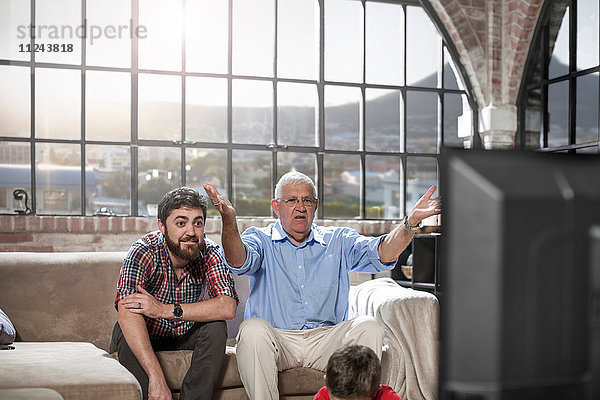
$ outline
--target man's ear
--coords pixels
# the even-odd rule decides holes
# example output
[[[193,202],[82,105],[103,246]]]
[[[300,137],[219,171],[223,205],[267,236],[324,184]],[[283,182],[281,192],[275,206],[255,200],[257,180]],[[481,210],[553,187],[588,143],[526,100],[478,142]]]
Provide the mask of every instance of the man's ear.
[[[279,206],[280,204],[278,200],[276,199],[272,199],[271,204],[272,208],[274,212],[277,216],[279,219]]]
[[[326,382],[326,375],[323,375],[323,378]]]
[[[162,220],[157,220],[158,222],[158,227],[162,234],[164,235],[165,233],[165,227],[161,221]]]

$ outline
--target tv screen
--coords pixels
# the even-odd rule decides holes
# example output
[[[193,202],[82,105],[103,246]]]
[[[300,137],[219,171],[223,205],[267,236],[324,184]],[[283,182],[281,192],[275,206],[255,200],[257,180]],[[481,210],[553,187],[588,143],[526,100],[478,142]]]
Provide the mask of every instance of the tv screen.
[[[440,398],[478,400],[513,399],[600,399],[598,384],[600,380],[598,338],[599,334],[600,274],[599,238],[593,233],[600,229],[600,156],[592,156],[511,151],[447,150],[442,151],[441,164],[442,223],[441,314]]]

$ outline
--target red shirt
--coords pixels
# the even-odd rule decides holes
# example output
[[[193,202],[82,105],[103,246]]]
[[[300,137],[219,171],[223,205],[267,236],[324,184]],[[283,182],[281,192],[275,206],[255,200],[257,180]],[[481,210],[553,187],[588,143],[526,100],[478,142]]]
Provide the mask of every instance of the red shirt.
[[[371,399],[374,400],[401,400],[401,399],[390,386],[386,385],[381,385],[380,389],[378,389]],[[317,393],[312,400],[330,400],[328,390],[326,386],[323,386]]]

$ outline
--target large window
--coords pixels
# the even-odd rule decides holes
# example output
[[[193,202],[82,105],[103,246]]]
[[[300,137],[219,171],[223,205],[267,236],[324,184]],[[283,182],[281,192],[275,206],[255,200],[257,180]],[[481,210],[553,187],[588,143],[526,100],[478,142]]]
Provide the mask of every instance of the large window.
[[[428,186],[438,182],[438,153],[442,145],[469,146],[473,126],[461,132],[457,118],[472,120],[471,98],[462,85],[449,49],[418,1],[300,0],[132,0],[0,0],[0,187],[3,191],[0,213],[13,213],[11,190],[24,187],[30,195],[34,214],[94,215],[102,208],[118,215],[155,215],[158,201],[167,190],[186,184],[203,192],[202,183],[212,183],[233,202],[240,216],[269,216],[274,184],[283,173],[297,169],[316,180],[320,202],[318,218],[400,218]]]
[[[600,2],[596,0],[556,0],[546,2],[540,22],[540,28],[533,44],[519,100],[521,108],[519,137],[522,146],[545,151],[599,154],[600,79]]]

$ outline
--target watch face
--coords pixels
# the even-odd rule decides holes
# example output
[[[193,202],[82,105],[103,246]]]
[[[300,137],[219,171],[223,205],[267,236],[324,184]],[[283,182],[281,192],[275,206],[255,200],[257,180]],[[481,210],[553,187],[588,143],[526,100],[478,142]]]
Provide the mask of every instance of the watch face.
[[[173,315],[178,318],[182,317],[183,313],[183,311],[181,307],[178,304],[174,306]]]

